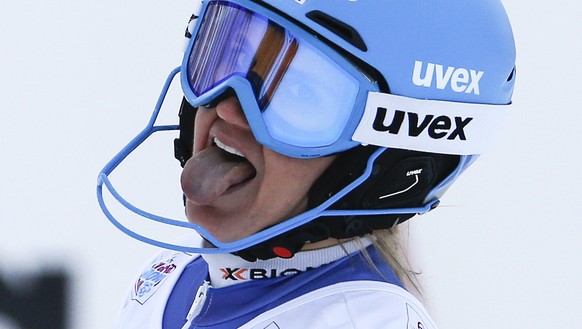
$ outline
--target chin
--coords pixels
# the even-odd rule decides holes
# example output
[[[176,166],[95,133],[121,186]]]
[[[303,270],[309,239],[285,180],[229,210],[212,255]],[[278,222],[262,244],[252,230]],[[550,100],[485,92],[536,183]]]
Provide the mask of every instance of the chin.
[[[248,230],[253,226],[249,223],[245,223],[239,219],[226,219],[223,217],[207,216],[204,211],[197,209],[191,209],[196,207],[188,208],[188,222],[201,226],[217,240],[224,243],[236,241],[258,232]]]

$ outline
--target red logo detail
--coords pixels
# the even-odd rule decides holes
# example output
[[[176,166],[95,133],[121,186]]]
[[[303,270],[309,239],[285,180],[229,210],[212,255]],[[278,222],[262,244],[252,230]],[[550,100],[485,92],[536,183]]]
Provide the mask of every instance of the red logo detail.
[[[168,274],[174,271],[175,270],[177,266],[176,265],[171,263],[160,262],[152,266],[152,268],[161,273]]]
[[[289,258],[293,257],[293,253],[288,249],[283,247],[275,247],[274,246],[273,251],[278,257],[285,258]]]
[[[231,279],[236,281],[239,280],[246,280],[246,278],[242,275],[249,269],[243,268],[233,268],[235,269],[227,268],[222,268],[220,269],[223,274],[223,275],[222,279],[226,280]]]

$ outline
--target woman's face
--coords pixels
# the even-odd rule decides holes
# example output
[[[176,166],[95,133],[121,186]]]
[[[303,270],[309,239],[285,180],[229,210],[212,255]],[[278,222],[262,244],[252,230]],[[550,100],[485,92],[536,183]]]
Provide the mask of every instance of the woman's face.
[[[187,162],[181,176],[182,189],[186,197],[186,213],[190,222],[201,225],[220,241],[229,242],[246,237],[267,227],[305,211],[307,207],[307,196],[310,188],[315,181],[333,161],[334,157],[326,157],[311,159],[298,159],[284,156],[269,149],[256,142],[236,97],[231,96],[209,109],[202,108],[198,110],[195,123],[193,156]]]

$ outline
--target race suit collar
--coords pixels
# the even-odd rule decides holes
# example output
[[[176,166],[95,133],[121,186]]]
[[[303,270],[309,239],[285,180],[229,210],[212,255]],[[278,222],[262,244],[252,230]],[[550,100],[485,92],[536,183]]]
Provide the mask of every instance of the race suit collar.
[[[229,254],[203,254],[202,256],[208,265],[210,279],[210,283],[213,288],[219,288],[228,286],[253,280],[272,278],[300,273],[310,269],[319,267],[323,265],[328,264],[355,252],[362,250],[372,243],[367,239],[362,238],[325,248],[299,252],[293,257],[289,259],[275,258],[264,260],[258,260],[254,262],[249,262],[235,255]]]

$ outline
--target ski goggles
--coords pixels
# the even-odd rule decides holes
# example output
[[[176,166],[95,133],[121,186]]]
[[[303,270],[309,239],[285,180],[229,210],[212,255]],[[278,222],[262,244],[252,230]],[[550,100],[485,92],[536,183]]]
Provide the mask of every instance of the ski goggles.
[[[301,158],[317,157],[343,151],[360,144],[351,138],[362,115],[368,91],[378,91],[378,87],[364,74],[345,58],[316,38],[282,17],[278,16],[251,2],[241,1],[246,7],[227,1],[211,1],[204,4],[193,31],[181,68],[181,83],[186,98],[194,107],[212,104],[228,90],[235,92],[251,128],[258,142],[284,155]]]

